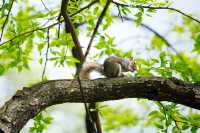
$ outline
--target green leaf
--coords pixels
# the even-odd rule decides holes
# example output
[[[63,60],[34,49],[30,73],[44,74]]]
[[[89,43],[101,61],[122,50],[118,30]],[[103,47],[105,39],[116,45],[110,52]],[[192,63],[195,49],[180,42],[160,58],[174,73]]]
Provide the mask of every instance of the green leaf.
[[[191,130],[192,133],[197,133],[198,128],[194,127],[192,127]]]
[[[43,113],[39,113],[38,115],[34,117],[34,123],[33,127],[29,128],[29,132],[32,133],[41,133],[47,128],[49,124],[51,124],[53,119],[51,118],[53,117],[48,116],[48,115]]]
[[[199,53],[200,53],[200,34],[196,36],[198,37],[195,38],[195,41],[193,51],[195,51]]]
[[[156,122],[153,124],[159,129],[164,129],[164,127],[162,123]]]
[[[104,121],[103,123],[106,131],[114,130],[119,129],[123,127],[129,126],[133,126],[137,124],[138,122],[138,117],[133,111],[133,110],[120,107],[110,108],[112,107],[108,107],[104,108],[100,111],[102,115],[103,119],[104,117]]]
[[[172,133],[180,133],[180,131],[175,125],[172,129]]]
[[[153,49],[154,48],[158,50],[161,50],[162,47],[166,45],[163,45],[166,43],[159,37],[155,35],[155,37],[154,35],[151,41],[151,45]]]
[[[153,111],[148,114],[148,117],[156,117],[160,115],[160,112],[156,110]]]
[[[165,67],[167,63],[166,57],[166,53],[165,52],[161,52],[160,55],[161,67]]]
[[[179,25],[175,25],[173,29],[172,30],[180,34],[183,34],[184,32],[184,28],[183,27]]]
[[[142,21],[143,12],[140,11],[138,12],[134,15],[136,17],[135,22],[138,27],[141,23]]]
[[[147,12],[153,13],[157,11],[156,10],[151,8],[149,8],[148,7]]]
[[[0,64],[0,75],[3,75],[5,71],[5,70],[4,66]]]

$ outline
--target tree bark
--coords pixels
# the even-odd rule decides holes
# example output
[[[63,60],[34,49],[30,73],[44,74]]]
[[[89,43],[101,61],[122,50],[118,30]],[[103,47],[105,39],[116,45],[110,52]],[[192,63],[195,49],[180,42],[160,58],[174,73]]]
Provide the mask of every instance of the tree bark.
[[[101,102],[111,100],[115,100],[127,98],[144,98],[152,100],[161,101],[166,101],[173,102],[185,105],[200,110],[200,86],[198,85],[186,83],[182,81],[175,78],[171,78],[153,77],[120,77],[116,78],[110,78],[91,80],[81,80],[83,91],[84,89],[85,100],[90,103],[93,102]],[[52,105],[59,104],[67,102],[73,103],[77,103],[84,102],[82,100],[80,91],[78,83],[76,80],[53,80],[36,84],[31,87],[26,87],[21,90],[18,90],[16,94],[0,108],[0,132],[11,133],[15,133],[19,132],[22,127],[27,123],[27,121],[35,116],[41,111],[47,107]]]

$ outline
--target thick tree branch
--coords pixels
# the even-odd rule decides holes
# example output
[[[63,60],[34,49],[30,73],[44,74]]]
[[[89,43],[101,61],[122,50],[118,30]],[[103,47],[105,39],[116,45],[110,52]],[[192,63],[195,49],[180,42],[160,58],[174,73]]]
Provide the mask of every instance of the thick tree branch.
[[[151,100],[164,101],[168,101],[177,103],[185,105],[190,107],[195,108],[200,110],[200,86],[198,85],[184,83],[184,82],[174,78],[167,79],[160,77],[121,77],[117,78],[111,78],[91,80],[82,80],[82,87],[85,91],[85,97],[87,102],[101,102],[111,100],[116,100],[126,98],[146,98]],[[22,90],[17,91],[16,95],[11,98],[0,110],[0,130],[1,130],[7,133],[15,133],[19,132],[21,128],[25,125],[28,120],[34,117],[38,113],[47,107],[53,105],[68,102],[72,103],[73,102],[78,103],[83,102],[80,91],[78,82],[76,81],[71,82],[71,80],[54,80],[40,83],[33,86],[29,88],[25,88]]]

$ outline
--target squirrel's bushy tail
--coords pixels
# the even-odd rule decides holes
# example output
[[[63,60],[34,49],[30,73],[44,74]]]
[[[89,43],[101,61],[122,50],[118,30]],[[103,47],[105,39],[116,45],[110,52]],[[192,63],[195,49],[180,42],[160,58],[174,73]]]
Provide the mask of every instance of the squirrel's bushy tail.
[[[100,73],[101,74],[103,74],[103,65],[100,64],[96,62],[86,62],[85,64],[84,62],[82,69],[80,73],[80,78],[83,79],[90,79],[90,74],[92,71],[96,71]]]

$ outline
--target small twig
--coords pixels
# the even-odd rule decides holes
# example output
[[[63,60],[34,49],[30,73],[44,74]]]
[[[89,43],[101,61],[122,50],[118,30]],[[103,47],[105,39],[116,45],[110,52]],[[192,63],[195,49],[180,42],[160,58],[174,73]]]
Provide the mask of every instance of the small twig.
[[[20,34],[16,36],[11,39],[4,42],[0,44],[0,46],[2,46],[7,43],[11,42],[19,37],[24,36],[27,34],[30,34],[30,36],[33,32],[37,31],[44,30],[51,27],[55,25],[57,25],[57,23],[55,23],[51,25],[43,28],[39,28],[28,31]],[[26,36],[28,37],[29,35]]]
[[[54,23],[48,26],[34,29],[20,34],[0,44],[0,46],[1,46],[14,40],[18,38],[19,37],[23,36],[30,33],[38,31],[47,29],[59,24],[60,23],[65,21],[63,19],[62,21]],[[86,9],[89,8],[97,2],[99,1],[97,0],[96,0],[92,2],[79,10],[75,13],[69,16],[71,17],[76,15]]]
[[[47,19],[47,21],[42,24],[41,27],[43,27],[47,25],[50,21],[58,17],[56,16],[58,15],[54,16],[53,16]]]
[[[106,4],[103,9],[103,11],[102,11],[100,16],[97,21],[96,25],[94,29],[90,40],[85,54],[85,59],[87,58],[87,54],[88,55],[93,41],[96,34],[96,32],[97,32],[99,27],[102,22],[103,18],[104,17],[107,10],[111,2],[111,0],[107,0]]]
[[[118,5],[116,5],[118,10],[118,16],[120,16],[122,22],[123,22],[123,18],[121,13],[120,6]]]
[[[47,7],[43,0],[41,0],[41,2],[44,7],[47,11],[50,11]]]
[[[47,47],[45,57],[45,62],[42,74],[42,80],[43,82],[44,78],[45,73],[48,60],[48,55],[50,43],[49,40],[49,31],[50,29],[48,27],[47,34]]]
[[[164,41],[165,44],[170,48],[171,48],[171,50],[175,52],[177,55],[178,53],[178,52],[168,40],[163,36],[155,30],[147,25],[145,24],[141,24],[141,26],[147,29],[152,32],[163,41]]]
[[[62,24],[61,20],[61,16],[62,16],[60,12],[57,19],[59,23],[58,26],[58,31],[57,35],[58,39],[60,36],[60,32],[61,22]]]
[[[58,29],[57,33],[58,31],[57,36],[59,39],[60,35],[60,31],[61,23],[59,23],[58,25]]]
[[[22,54],[21,56],[22,52],[22,50],[19,44],[20,43],[17,43],[17,47],[19,52],[18,51],[17,58],[19,58],[19,63],[21,60]]]
[[[200,24],[200,20],[193,17],[177,9],[170,7],[156,7],[152,6],[138,5],[124,4],[113,1],[111,2],[117,5],[126,7],[139,8],[143,8],[154,9],[158,9],[171,10],[179,13],[186,17],[187,17],[195,21]]]
[[[76,12],[70,15],[70,17],[75,16],[77,14],[78,14],[84,10],[89,8],[96,3],[100,1],[99,0],[95,0],[93,1],[87,5]]]
[[[168,40],[163,36],[155,30],[149,26],[143,23],[141,23],[141,26],[146,29],[152,32],[153,33],[163,41],[164,41],[165,44],[170,48],[177,54],[178,54],[178,52]],[[136,21],[132,18],[128,17],[122,17],[126,20],[131,21]],[[114,15],[114,17],[119,17],[115,15]]]
[[[0,43],[3,36],[3,34],[6,24],[8,21],[11,11],[14,1],[14,0],[11,1],[10,9],[8,11],[8,15],[7,13],[6,18],[1,28],[2,30],[1,29],[0,41]]]

